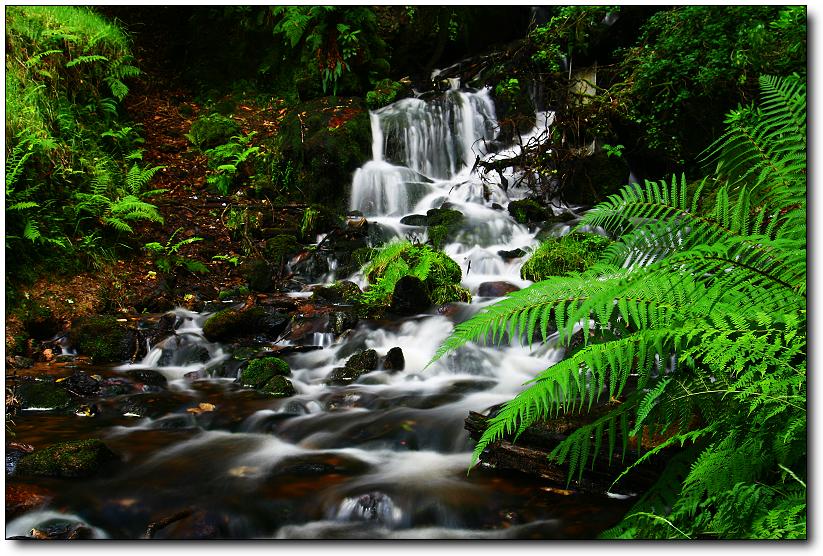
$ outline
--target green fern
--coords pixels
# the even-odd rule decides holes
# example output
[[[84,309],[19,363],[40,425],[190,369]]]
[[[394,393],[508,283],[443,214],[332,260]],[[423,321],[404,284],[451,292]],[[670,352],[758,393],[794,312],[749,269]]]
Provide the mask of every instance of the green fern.
[[[549,339],[555,329],[558,346],[570,346],[575,331],[581,329],[583,345],[527,383],[527,388],[493,415],[474,452],[473,463],[497,440],[517,437],[536,421],[605,406],[606,412],[561,441],[548,457],[569,467],[569,481],[578,481],[602,454],[612,462],[619,450],[628,465],[616,483],[643,463],[666,453],[671,460],[658,483],[642,496],[628,516],[605,536],[620,538],[764,537],[769,523],[777,537],[805,537],[806,401],[805,85],[797,79],[763,78],[764,108],[731,114],[728,130],[713,147],[709,156],[717,160],[717,173],[690,195],[684,178],[629,186],[588,212],[579,226],[599,226],[618,239],[589,270],[537,283],[506,298],[459,325],[438,350],[435,359],[471,341],[498,343],[518,338],[526,342]],[[702,188],[713,183],[718,189],[713,208],[701,207]],[[652,445],[644,445],[645,432],[661,435]]]

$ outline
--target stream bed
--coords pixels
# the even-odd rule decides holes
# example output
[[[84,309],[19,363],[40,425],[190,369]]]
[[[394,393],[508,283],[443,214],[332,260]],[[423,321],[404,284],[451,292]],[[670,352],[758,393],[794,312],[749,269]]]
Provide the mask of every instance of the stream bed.
[[[177,309],[175,335],[150,349],[142,361],[112,367],[71,364],[33,370],[68,376],[79,366],[87,373],[114,380],[132,371],[149,370],[163,374],[168,384],[148,391],[145,406],[131,410],[115,397],[102,401],[94,417],[28,409],[15,418],[15,442],[41,446],[64,440],[99,438],[121,458],[113,472],[89,479],[37,479],[37,485],[50,492],[45,505],[6,522],[6,537],[26,535],[32,530],[83,522],[93,538],[143,538],[154,523],[153,538],[412,538],[435,539],[591,538],[618,521],[632,501],[552,488],[525,477],[478,467],[467,473],[473,444],[463,426],[469,411],[482,412],[513,397],[533,375],[561,358],[564,352],[550,345],[487,347],[470,344],[428,366],[429,361],[455,325],[498,299],[481,295],[483,283],[505,282],[518,289],[530,284],[518,273],[525,258],[500,255],[520,248],[525,253],[537,246],[536,230],[517,223],[505,209],[509,202],[529,192],[500,185],[506,174],[484,175],[475,169],[475,160],[519,147],[495,144],[495,109],[488,90],[470,91],[454,88],[435,100],[405,99],[372,113],[373,157],[353,176],[351,205],[385,236],[426,241],[427,227],[407,224],[409,215],[425,215],[431,209],[449,208],[463,213],[464,225],[443,249],[463,270],[462,284],[474,295],[471,303],[457,303],[389,321],[363,321],[341,335],[318,331],[299,343],[318,347],[283,355],[290,367],[295,396],[277,399],[240,386],[234,378],[209,372],[231,358],[229,347],[206,341],[201,330],[209,314]],[[403,350],[404,369],[377,368],[345,386],[327,384],[327,376],[356,352],[372,348],[382,360],[393,347]],[[332,271],[324,280],[348,279],[366,287],[363,275],[335,276]],[[534,135],[551,123],[551,113],[540,113]],[[10,476],[6,484],[31,483],[33,479]],[[208,354],[195,361],[185,355],[195,350]],[[569,225],[560,223],[551,233],[564,234]],[[273,348],[293,344],[282,339]],[[577,207],[563,207],[573,215]]]

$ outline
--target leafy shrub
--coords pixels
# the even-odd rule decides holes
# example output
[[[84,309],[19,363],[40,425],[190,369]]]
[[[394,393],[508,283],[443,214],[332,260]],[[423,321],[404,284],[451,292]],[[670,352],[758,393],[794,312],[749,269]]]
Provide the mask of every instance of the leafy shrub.
[[[181,248],[187,245],[204,240],[200,237],[192,237],[183,239],[173,243],[175,237],[183,228],[177,228],[171,235],[164,245],[157,242],[146,243],[145,247],[152,257],[157,267],[164,273],[170,276],[174,275],[179,268],[183,268],[193,273],[204,274],[208,272],[208,268],[200,261],[188,257],[179,253]]]
[[[532,341],[538,330],[545,340],[551,323],[557,327],[560,345],[569,346],[576,326],[583,327],[583,345],[535,377],[526,389],[494,415],[474,451],[474,461],[497,439],[519,435],[536,421],[589,410],[593,404],[605,405],[604,413],[570,433],[549,455],[555,463],[568,463],[569,481],[578,480],[604,448],[611,459],[619,452],[630,462],[615,483],[640,464],[666,452],[663,472],[609,536],[632,538],[805,538],[806,534],[806,98],[805,83],[799,78],[760,78],[764,107],[731,112],[728,130],[711,152],[718,166],[712,179],[720,184],[712,212],[699,212],[700,190],[690,196],[685,179],[630,185],[587,214],[580,225],[601,226],[618,237],[590,270],[537,283],[506,298],[458,326],[440,348],[436,358],[468,341],[498,338],[504,332]],[[656,434],[662,439],[644,447],[644,439]],[[630,439],[638,450],[628,449]]]
[[[405,240],[388,244],[378,251],[364,269],[366,276],[370,283],[369,287],[363,294],[362,299],[364,303],[372,305],[388,305],[391,300],[391,295],[397,282],[405,276],[413,276],[424,282],[429,294],[439,288],[445,286],[459,285],[462,278],[462,272],[458,264],[442,252],[435,250],[428,245],[417,245]]]
[[[233,120],[217,113],[213,113],[199,118],[192,123],[190,130],[185,136],[199,149],[204,150],[211,149],[228,142],[234,136],[240,132],[240,126]]]

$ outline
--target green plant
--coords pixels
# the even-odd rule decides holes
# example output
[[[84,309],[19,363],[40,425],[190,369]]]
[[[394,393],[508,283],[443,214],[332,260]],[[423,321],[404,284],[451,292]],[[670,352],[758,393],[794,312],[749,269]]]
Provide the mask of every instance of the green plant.
[[[314,207],[307,207],[303,212],[300,227],[300,235],[305,238],[315,229],[320,211]]]
[[[119,174],[119,169],[109,157],[103,157],[94,167],[90,193],[77,192],[74,196],[77,203],[73,210],[80,214],[85,213],[98,220],[102,225],[110,227],[120,232],[134,233],[129,221],[144,220],[161,223],[164,221],[156,206],[143,200],[166,190],[162,189],[147,190],[147,186],[157,172],[165,168],[161,166],[142,168],[135,162],[125,175]]]
[[[492,417],[474,452],[474,461],[499,438],[517,437],[535,421],[572,413],[585,413],[596,404],[606,406],[603,414],[569,434],[549,455],[557,464],[568,462],[569,480],[579,479],[603,449],[611,459],[619,452],[630,461],[615,483],[643,462],[666,453],[665,467],[657,481],[607,536],[642,538],[806,538],[806,164],[805,83],[799,78],[760,78],[764,108],[738,110],[730,114],[728,131],[710,152],[718,164],[713,180],[719,187],[713,210],[699,210],[700,190],[689,196],[685,179],[628,186],[588,213],[580,225],[599,226],[619,236],[591,270],[537,283],[506,298],[458,326],[437,352],[436,358],[472,340],[500,341],[505,331],[530,343],[537,333],[546,340],[551,323],[557,327],[559,344],[568,346],[577,325],[583,328],[583,346],[536,376],[526,388]],[[643,439],[655,435],[660,439],[644,447]],[[633,438],[638,451],[628,449]]]
[[[390,104],[396,100],[398,96],[404,88],[403,83],[394,81],[387,78],[379,81],[374,85],[374,89],[366,93],[366,101],[367,105],[370,109],[375,110]]]
[[[625,146],[621,144],[615,145],[606,144],[604,143],[601,147],[608,157],[614,157],[618,158],[622,157],[622,152]]]
[[[559,276],[572,272],[582,272],[595,263],[602,252],[611,241],[607,238],[594,234],[573,233],[560,237],[553,237],[543,241],[531,255],[521,268],[521,278],[536,281],[544,280],[552,276]]]
[[[362,301],[369,305],[389,305],[396,282],[405,276],[413,276],[423,281],[430,293],[441,286],[458,285],[462,278],[462,272],[459,266],[445,254],[427,245],[420,245],[407,241],[395,241],[386,245],[372,255],[370,262],[364,268],[364,272],[371,285],[362,293]]]
[[[235,255],[227,255],[219,254],[212,256],[212,260],[224,262],[228,263],[235,267],[239,266],[239,257]]]
[[[205,151],[209,166],[214,172],[207,177],[207,182],[215,186],[222,195],[228,195],[231,187],[235,183],[240,167],[254,155],[260,151],[260,147],[249,145],[257,132],[251,132],[247,134],[232,136],[229,142],[212,148]]]
[[[178,241],[173,243],[175,236],[184,228],[180,227],[175,230],[164,245],[157,242],[152,242],[145,244],[145,248],[149,252],[153,259],[155,264],[160,271],[168,275],[174,275],[178,268],[184,268],[190,272],[203,274],[208,272],[208,268],[201,262],[179,254],[180,249],[186,245],[204,240],[203,238],[195,236]]]

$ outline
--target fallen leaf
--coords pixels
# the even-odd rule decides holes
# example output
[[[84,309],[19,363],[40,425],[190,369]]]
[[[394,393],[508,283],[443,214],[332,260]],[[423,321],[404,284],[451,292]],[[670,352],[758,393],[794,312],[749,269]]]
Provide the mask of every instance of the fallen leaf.
[[[201,402],[198,407],[190,408],[187,409],[187,412],[196,414],[200,414],[206,412],[211,412],[215,410],[216,406],[209,403]]]

